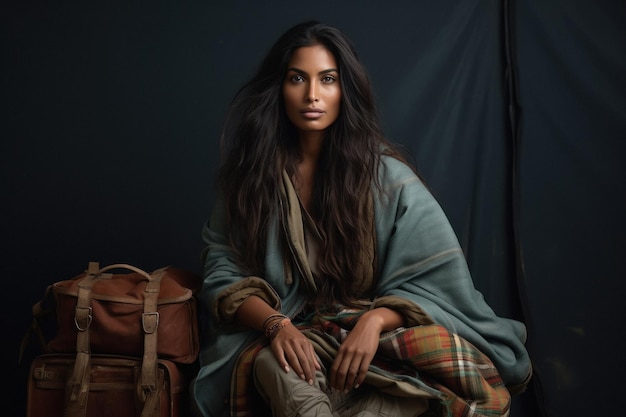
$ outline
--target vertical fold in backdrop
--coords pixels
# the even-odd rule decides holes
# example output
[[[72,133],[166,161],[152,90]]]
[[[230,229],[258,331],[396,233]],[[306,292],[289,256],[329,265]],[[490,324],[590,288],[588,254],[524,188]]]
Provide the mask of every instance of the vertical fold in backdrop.
[[[404,60],[393,81],[392,87],[383,93],[384,106],[392,109],[384,116],[393,138],[406,138],[420,170],[449,217],[461,241],[476,283],[496,312],[502,315],[523,320],[518,301],[512,224],[511,185],[512,156],[508,118],[507,87],[505,77],[506,63],[504,47],[502,3],[498,1],[468,0],[417,6],[416,33],[428,36],[415,36],[404,50]]]

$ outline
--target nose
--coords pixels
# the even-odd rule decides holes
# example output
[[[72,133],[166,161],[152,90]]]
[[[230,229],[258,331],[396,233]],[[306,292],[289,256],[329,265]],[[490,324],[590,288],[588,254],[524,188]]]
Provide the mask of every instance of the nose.
[[[311,83],[310,81],[307,91],[307,95],[306,99],[308,103],[318,102],[319,98],[317,88],[317,83],[313,81]]]

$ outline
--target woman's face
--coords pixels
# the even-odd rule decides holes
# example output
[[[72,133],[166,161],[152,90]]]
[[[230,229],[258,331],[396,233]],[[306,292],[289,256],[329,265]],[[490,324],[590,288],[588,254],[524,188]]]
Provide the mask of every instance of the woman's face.
[[[318,44],[310,46],[298,48],[294,53],[288,65],[286,78],[283,83],[283,94],[287,116],[300,132],[301,138],[315,136],[323,136],[323,132],[337,119],[340,110],[341,96],[341,89],[336,61],[332,53],[323,46]]]

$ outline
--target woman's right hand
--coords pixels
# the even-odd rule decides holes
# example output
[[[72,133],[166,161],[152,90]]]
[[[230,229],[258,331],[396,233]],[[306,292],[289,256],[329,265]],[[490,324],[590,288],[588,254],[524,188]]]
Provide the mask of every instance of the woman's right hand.
[[[274,354],[281,367],[288,373],[291,368],[302,379],[312,384],[315,377],[315,371],[321,369],[311,341],[299,330],[289,322],[271,337],[271,347]],[[266,320],[274,316],[281,315],[278,311],[271,307],[263,300],[255,295],[251,295],[237,308],[236,317],[240,323],[265,333]]]
[[[291,369],[298,374],[300,378],[312,385],[314,381],[316,370],[321,370],[321,366],[319,362],[311,341],[298,329],[293,324],[288,323],[276,333],[271,342],[271,348],[281,367],[287,372]]]

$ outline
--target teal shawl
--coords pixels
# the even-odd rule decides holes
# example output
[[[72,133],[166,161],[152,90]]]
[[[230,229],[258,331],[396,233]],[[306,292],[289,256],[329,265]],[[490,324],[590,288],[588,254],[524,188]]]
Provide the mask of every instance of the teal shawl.
[[[474,286],[465,258],[456,236],[441,207],[421,181],[409,167],[395,159],[386,156],[381,163],[380,177],[383,193],[374,192],[374,219],[376,246],[376,297],[399,297],[416,304],[438,324],[468,341],[483,353],[494,363],[506,385],[513,391],[523,389],[531,376],[531,363],[525,346],[526,328],[522,322],[497,316]],[[242,296],[241,286],[250,285],[250,293],[261,291],[267,292],[266,301],[285,314],[293,318],[306,302],[300,287],[308,287],[309,281],[302,273],[289,271],[278,242],[284,226],[275,218],[271,220],[266,249],[264,285],[259,285],[259,277],[246,277],[236,265],[227,242],[225,204],[219,197],[210,218],[203,230],[203,237],[207,245],[204,252],[205,266],[204,284],[199,297],[206,313],[199,372],[192,386],[192,398],[199,412],[205,417],[229,415],[225,401],[229,398],[231,376],[235,362],[241,351],[259,337],[259,332],[241,328],[220,315],[217,305],[237,287],[237,295]]]

